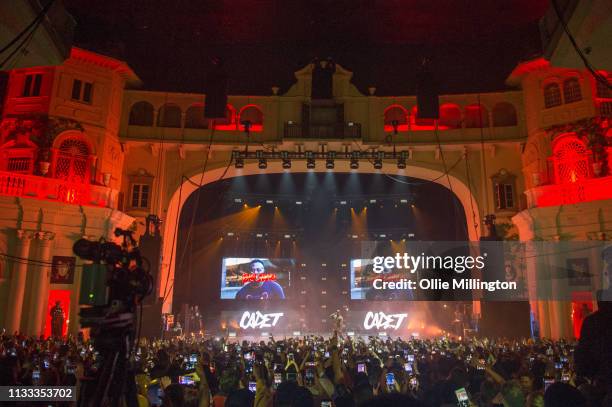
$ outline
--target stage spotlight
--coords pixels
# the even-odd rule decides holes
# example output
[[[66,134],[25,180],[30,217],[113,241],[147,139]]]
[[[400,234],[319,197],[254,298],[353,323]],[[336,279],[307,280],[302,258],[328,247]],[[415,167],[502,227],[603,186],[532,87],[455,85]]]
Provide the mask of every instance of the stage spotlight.
[[[236,333],[237,332],[230,332],[229,331],[228,336],[234,338],[237,336]]]
[[[359,151],[354,151],[351,153],[350,164],[350,168],[353,169],[358,169],[359,167],[359,161],[360,155]]]
[[[409,203],[408,202],[408,200],[406,199],[402,199],[401,198],[400,203],[405,204]]]
[[[307,160],[307,164],[306,165],[307,169],[314,169],[316,165],[313,152],[311,151],[306,151],[305,156]]]
[[[297,205],[301,205],[304,203],[301,201],[296,201],[295,204]]]
[[[382,162],[383,156],[383,152],[378,151],[375,158],[373,164],[374,169],[382,169],[383,165],[383,160]]]
[[[240,152],[236,150],[233,150],[232,153],[232,157],[234,161],[235,165],[235,168],[244,168],[244,162],[243,158],[240,157]]]
[[[264,158],[260,159],[259,158],[258,168],[261,169],[266,169],[267,167],[267,160]]]
[[[291,161],[289,158],[289,152],[287,151],[282,151],[281,154],[282,164],[282,168],[285,169],[290,169],[291,167]]]
[[[400,156],[398,158],[397,165],[398,169],[405,169],[407,165],[406,164],[407,153],[405,151],[401,151],[403,152],[400,152]]]
[[[379,237],[381,238],[385,238],[388,236],[385,234],[380,234]]]
[[[285,233],[284,238],[288,239],[292,237],[291,236],[290,234],[286,234]]]
[[[234,232],[227,232],[227,236],[230,237],[234,236]]]
[[[347,205],[347,201],[346,200],[342,200],[338,202],[340,203],[338,204],[343,205]]]
[[[334,169],[335,163],[334,165],[334,161],[336,154],[334,151],[327,153],[326,165],[326,169]]]
[[[375,204],[376,203],[376,199],[372,199],[369,201],[371,204]]]
[[[358,237],[358,235],[353,235],[351,236],[353,239],[357,239]]]
[[[258,238],[262,238],[263,236],[263,234],[261,233],[257,233],[256,236]]]
[[[240,198],[234,198],[234,202],[237,203],[241,203],[244,201]]]
[[[265,200],[266,204],[272,204],[275,202],[272,200],[266,200],[266,202]]]

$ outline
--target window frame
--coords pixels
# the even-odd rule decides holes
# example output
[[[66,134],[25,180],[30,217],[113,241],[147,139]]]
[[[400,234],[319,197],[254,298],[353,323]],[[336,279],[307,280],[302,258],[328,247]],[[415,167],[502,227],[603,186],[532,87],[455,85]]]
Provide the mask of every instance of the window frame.
[[[498,173],[494,174],[491,178],[494,202],[495,202],[495,212],[516,212],[519,210],[519,206],[516,184],[516,176],[501,168]]]
[[[71,100],[77,102],[87,104],[93,104],[93,97],[94,83],[89,81],[85,81],[80,79],[74,78],[71,92]],[[75,97],[75,93],[79,93],[77,97]],[[86,89],[88,89],[87,95],[86,93]]]
[[[134,182],[130,184],[130,201],[129,207],[133,209],[149,209],[151,206],[151,184],[146,183],[142,182]],[[143,205],[143,197],[144,195],[146,200],[145,203],[147,205]],[[144,192],[145,186],[147,191],[146,194]],[[136,204],[134,204],[134,200],[136,200]],[[138,192],[135,191],[138,189]]]
[[[544,109],[549,109],[561,106],[564,104],[563,99],[563,93],[560,84],[556,81],[552,81],[554,82],[549,82],[544,85],[542,89],[542,93],[544,105]],[[548,98],[547,97],[547,89],[554,87],[552,86],[556,87],[558,96],[558,103],[549,105],[547,102]]]
[[[138,171],[128,176],[129,182],[129,188],[125,196],[125,206],[127,210],[140,211],[147,211],[151,209],[152,205],[152,201],[154,194],[154,176],[150,174],[144,169],[139,169]],[[146,197],[146,206],[142,206],[142,186],[146,186],[148,190]],[[140,188],[137,198],[137,206],[134,206],[134,193],[135,187]]]
[[[569,77],[564,80],[562,89],[563,97],[563,104],[577,103],[583,100],[582,85],[581,87],[580,78],[576,77]],[[577,84],[577,88],[575,90],[573,87],[573,83]],[[577,89],[577,93],[572,92]],[[571,82],[572,87],[568,86]]]
[[[24,75],[24,81],[22,91],[20,96],[24,98],[37,97],[41,97],[40,93],[42,88],[43,73],[40,72],[36,73],[28,73]]]

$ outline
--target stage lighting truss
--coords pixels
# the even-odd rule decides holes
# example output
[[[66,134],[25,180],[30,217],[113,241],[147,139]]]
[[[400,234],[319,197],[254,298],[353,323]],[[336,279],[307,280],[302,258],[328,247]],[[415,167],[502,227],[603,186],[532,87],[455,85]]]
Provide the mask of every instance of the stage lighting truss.
[[[307,151],[303,152],[285,151],[266,151],[262,150],[252,151],[242,151],[234,150],[232,153],[233,160],[236,168],[244,168],[245,161],[257,161],[260,169],[266,169],[269,161],[281,160],[282,169],[290,169],[294,160],[306,161],[306,168],[311,169],[316,168],[316,160],[324,160],[326,169],[335,169],[335,160],[346,160],[350,162],[350,169],[359,169],[360,161],[366,160],[372,163],[375,169],[382,169],[384,164],[384,160],[396,160],[398,169],[405,169],[407,165],[408,156],[408,151],[374,151],[370,150],[366,151]]]

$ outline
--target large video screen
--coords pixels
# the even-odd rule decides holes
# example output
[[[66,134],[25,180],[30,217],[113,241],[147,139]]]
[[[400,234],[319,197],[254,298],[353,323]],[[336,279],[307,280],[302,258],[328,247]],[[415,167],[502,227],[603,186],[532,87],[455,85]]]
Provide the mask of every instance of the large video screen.
[[[227,258],[223,258],[221,284],[221,299],[250,300],[281,300],[286,299],[289,291],[291,275],[295,267],[294,259],[245,258]]]
[[[390,270],[386,268],[380,273],[375,273],[373,259],[352,259],[350,263],[351,299],[354,300],[393,301],[405,301],[414,299],[414,293],[412,290],[400,289],[375,289],[375,280],[383,278],[386,281],[400,281],[403,279],[408,279],[415,278],[407,270],[397,269]]]

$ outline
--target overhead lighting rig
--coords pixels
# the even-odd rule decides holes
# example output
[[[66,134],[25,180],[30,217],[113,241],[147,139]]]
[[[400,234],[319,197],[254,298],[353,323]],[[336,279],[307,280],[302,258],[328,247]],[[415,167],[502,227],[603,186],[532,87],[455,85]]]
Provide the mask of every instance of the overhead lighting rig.
[[[302,161],[306,161],[306,168],[311,169],[316,168],[316,160],[324,161],[326,169],[334,169],[336,160],[350,161],[350,169],[358,169],[361,161],[367,161],[372,163],[375,169],[382,169],[384,160],[396,160],[398,169],[405,169],[407,165],[408,151],[351,151],[270,151],[258,150],[254,152],[250,151],[242,151],[234,150],[232,153],[233,160],[236,168],[244,168],[245,161],[257,161],[259,169],[266,169],[269,161],[278,160],[282,162],[282,168],[286,169],[290,169],[294,160]]]

